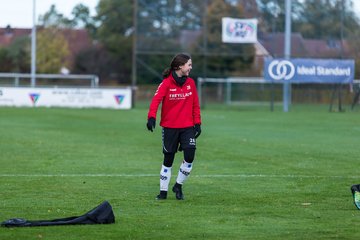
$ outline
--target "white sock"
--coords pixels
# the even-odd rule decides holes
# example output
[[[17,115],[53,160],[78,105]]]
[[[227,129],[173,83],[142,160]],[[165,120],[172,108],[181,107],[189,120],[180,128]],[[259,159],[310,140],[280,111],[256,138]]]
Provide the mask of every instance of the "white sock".
[[[179,184],[183,184],[185,182],[189,175],[191,171],[192,167],[192,163],[187,163],[184,159],[180,167],[177,178],[176,182]]]
[[[168,191],[168,187],[171,177],[171,167],[167,167],[163,165],[162,166],[160,174],[160,191]]]

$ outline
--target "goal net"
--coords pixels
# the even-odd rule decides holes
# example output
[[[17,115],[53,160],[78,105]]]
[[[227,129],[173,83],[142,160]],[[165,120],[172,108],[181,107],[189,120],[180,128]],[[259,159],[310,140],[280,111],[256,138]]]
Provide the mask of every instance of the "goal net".
[[[229,105],[238,104],[255,105],[253,104],[262,105],[271,104],[275,102],[281,102],[282,98],[281,94],[282,90],[282,84],[270,83],[261,78],[255,78],[251,77],[245,78],[239,78],[231,77],[229,78],[198,78],[198,92],[200,101],[203,106],[207,104],[225,104]]]
[[[229,77],[227,78],[198,78],[197,86],[201,105],[203,107],[207,105],[215,104],[261,106],[283,105],[283,86],[282,82],[269,82],[262,78],[250,77]],[[351,105],[358,88],[359,83],[356,79],[354,82],[354,88],[347,84],[301,83],[292,83],[290,88],[291,100],[292,104],[329,104],[336,101],[341,98],[342,104],[346,104]]]

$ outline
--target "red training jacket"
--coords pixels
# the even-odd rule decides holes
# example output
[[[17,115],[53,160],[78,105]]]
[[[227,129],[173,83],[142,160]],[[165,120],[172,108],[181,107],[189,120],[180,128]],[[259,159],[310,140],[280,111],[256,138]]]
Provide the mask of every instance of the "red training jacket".
[[[161,116],[160,126],[168,128],[182,128],[191,127],[197,124],[201,124],[200,108],[198,96],[194,80],[188,77],[182,87],[177,84],[171,73],[170,73],[168,77],[164,79],[157,89],[151,102],[148,114],[148,119],[152,117],[156,119],[157,111],[160,103],[162,103]]]

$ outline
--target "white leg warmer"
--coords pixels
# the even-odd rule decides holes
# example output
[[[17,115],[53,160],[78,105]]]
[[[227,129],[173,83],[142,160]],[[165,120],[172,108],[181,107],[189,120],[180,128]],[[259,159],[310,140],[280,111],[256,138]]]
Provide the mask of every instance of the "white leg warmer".
[[[160,191],[168,191],[168,188],[171,177],[171,167],[167,167],[163,165],[162,166],[160,174]]]
[[[180,184],[183,184],[185,182],[189,175],[192,169],[192,163],[187,163],[184,159],[180,167],[177,178],[176,182]]]

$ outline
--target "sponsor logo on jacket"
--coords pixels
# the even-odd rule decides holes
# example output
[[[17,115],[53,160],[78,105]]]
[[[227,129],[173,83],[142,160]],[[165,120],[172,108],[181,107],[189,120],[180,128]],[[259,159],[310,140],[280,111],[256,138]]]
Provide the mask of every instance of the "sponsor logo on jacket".
[[[189,93],[170,93],[169,95],[169,99],[172,100],[179,100],[184,99],[192,95],[192,92],[187,92]]]

